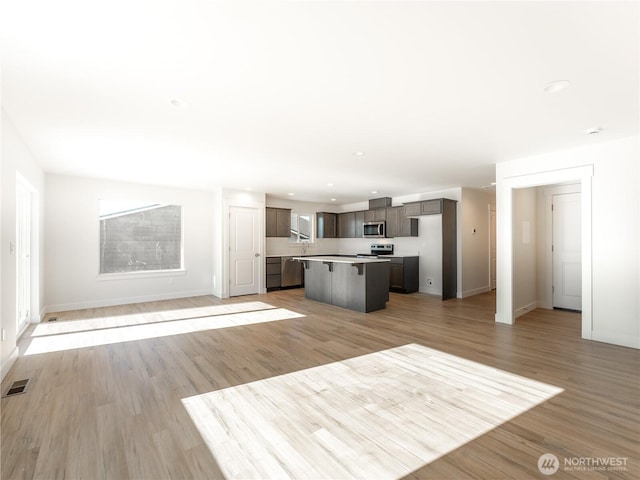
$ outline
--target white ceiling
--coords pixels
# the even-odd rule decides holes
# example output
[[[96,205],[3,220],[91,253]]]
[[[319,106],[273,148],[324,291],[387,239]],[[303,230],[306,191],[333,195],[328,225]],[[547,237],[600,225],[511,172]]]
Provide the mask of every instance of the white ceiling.
[[[45,171],[139,182],[199,188],[223,187],[246,188],[306,201],[350,203],[374,197],[418,193],[459,186],[480,187],[493,181],[496,162],[638,134],[639,28],[638,2],[308,2],[160,0],[113,0],[106,2],[78,0],[3,1],[2,12],[2,105]],[[545,84],[560,79],[571,80],[572,87],[556,94],[543,93]],[[584,135],[590,127],[603,127],[600,135]],[[189,103],[187,108],[171,106],[172,98]]]

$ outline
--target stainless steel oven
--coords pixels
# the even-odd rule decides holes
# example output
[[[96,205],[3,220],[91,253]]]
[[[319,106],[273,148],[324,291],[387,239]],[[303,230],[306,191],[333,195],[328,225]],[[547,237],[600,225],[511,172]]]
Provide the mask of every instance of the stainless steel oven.
[[[365,222],[363,226],[363,238],[386,238],[386,221],[375,221],[373,222]]]

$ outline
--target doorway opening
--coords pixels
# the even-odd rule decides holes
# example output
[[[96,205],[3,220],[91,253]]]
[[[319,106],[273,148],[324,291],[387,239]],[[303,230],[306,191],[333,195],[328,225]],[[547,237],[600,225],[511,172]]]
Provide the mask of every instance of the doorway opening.
[[[498,243],[501,247],[498,257],[497,274],[496,314],[495,319],[498,323],[513,324],[518,314],[518,308],[526,304],[517,298],[519,287],[518,283],[528,273],[516,267],[518,261],[516,240],[518,235],[526,239],[531,233],[530,226],[516,220],[516,203],[515,198],[519,190],[534,187],[548,188],[563,185],[579,185],[581,194],[580,208],[581,254],[581,338],[592,339],[592,270],[591,219],[592,199],[591,191],[593,172],[593,166],[587,165],[564,169],[498,178],[497,199],[497,227]],[[544,288],[540,289],[538,284],[538,291],[551,292],[553,282],[551,268],[547,268],[543,277],[532,272],[538,282],[544,282]],[[545,298],[539,299],[536,306],[552,308],[552,297],[545,294]],[[551,251],[549,249],[538,257],[538,267],[541,259],[545,259],[544,265],[551,265]],[[538,225],[546,222],[544,218],[537,220]],[[537,245],[542,246],[546,245],[537,238]],[[550,224],[546,231],[551,232]]]

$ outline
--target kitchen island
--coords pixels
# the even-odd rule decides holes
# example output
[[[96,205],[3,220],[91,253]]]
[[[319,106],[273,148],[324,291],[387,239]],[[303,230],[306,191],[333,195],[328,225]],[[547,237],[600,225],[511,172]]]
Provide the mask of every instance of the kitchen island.
[[[339,256],[312,256],[310,257],[297,257],[293,259],[303,263],[305,271],[305,297],[314,300],[361,312],[370,312],[386,308],[386,303],[389,298],[389,278],[390,260],[380,258],[363,258]]]

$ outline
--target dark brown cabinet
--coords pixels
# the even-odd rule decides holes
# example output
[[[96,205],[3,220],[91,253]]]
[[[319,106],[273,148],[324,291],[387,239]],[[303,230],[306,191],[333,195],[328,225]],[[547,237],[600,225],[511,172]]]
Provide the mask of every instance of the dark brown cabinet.
[[[398,236],[403,237],[415,237],[419,236],[418,229],[418,219],[408,217],[406,211],[405,207],[399,207],[399,232]]]
[[[434,199],[408,203],[403,205],[404,213],[400,215],[401,218],[405,217],[441,214],[442,236],[442,299],[456,298],[457,292],[457,202],[454,200],[443,198]],[[406,234],[413,231],[411,224],[402,224],[400,228],[403,232],[398,236],[410,236]],[[397,267],[394,279],[399,275],[399,270]],[[417,234],[417,223],[416,225],[416,236]],[[412,219],[417,222],[417,218]],[[402,230],[404,228],[408,230]]]
[[[386,236],[390,238],[401,237],[418,236],[418,218],[411,218],[407,217],[406,211],[405,207],[390,207],[386,209]]]
[[[423,215],[434,214],[438,214],[442,213],[442,207],[444,199],[436,199],[432,200],[421,201],[421,214]]]
[[[385,207],[380,209],[368,210],[364,212],[364,222],[379,221],[386,221],[386,211]]]
[[[338,238],[363,238],[363,233],[364,215],[365,211],[356,211],[354,212],[347,212],[338,214]]]
[[[356,211],[355,214],[355,238],[362,238],[364,234],[364,230],[363,226],[365,221],[364,218],[365,212],[363,211]]]
[[[449,199],[440,199],[440,203],[442,214],[442,301],[451,298],[456,298],[457,294],[457,202]]]
[[[337,238],[337,221],[338,221],[336,213],[324,212],[316,212],[316,238]]]
[[[390,291],[394,291],[399,288],[402,288],[404,284],[403,279],[404,269],[402,263],[397,263],[391,260],[390,267]]]
[[[405,215],[410,216],[418,216],[422,215],[421,210],[421,202],[414,202],[416,203],[412,203],[404,204],[403,207],[405,210]]]
[[[418,216],[423,215],[438,214],[442,213],[442,207],[444,199],[431,199],[433,200],[428,200],[417,202],[408,203],[403,205],[403,208],[405,208],[405,215],[410,216]]]
[[[419,288],[419,256],[413,256],[409,257],[390,257],[390,292],[409,293],[417,292]]]
[[[281,286],[281,257],[266,257],[266,285],[267,291],[275,289],[279,289]]]
[[[356,234],[356,223],[355,212],[347,212],[338,214],[338,234],[339,238],[355,238]]]
[[[291,210],[287,209],[270,207],[266,207],[265,212],[265,225],[266,237],[284,237],[288,238],[291,234]]]
[[[386,237],[392,238],[399,236],[399,212],[397,207],[388,207],[385,212],[386,220]]]

